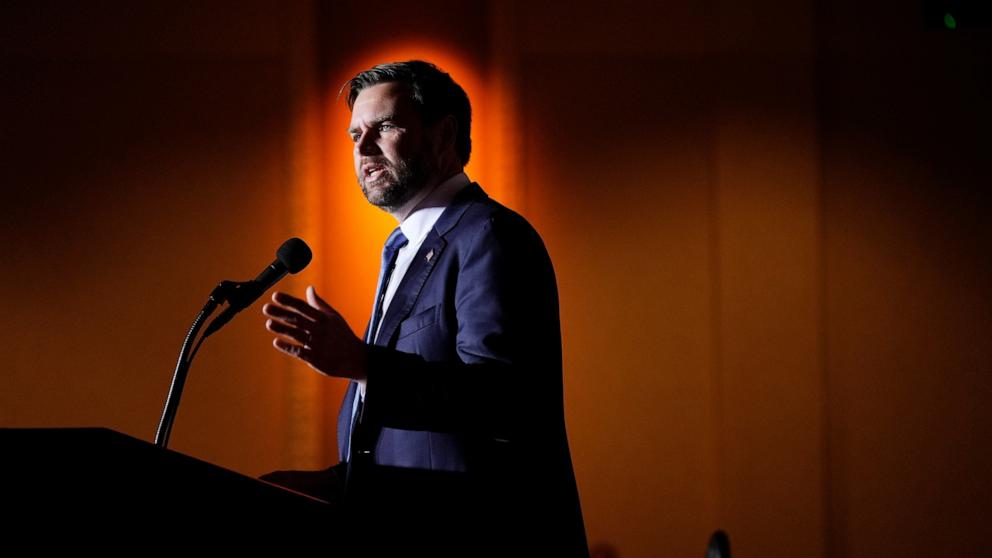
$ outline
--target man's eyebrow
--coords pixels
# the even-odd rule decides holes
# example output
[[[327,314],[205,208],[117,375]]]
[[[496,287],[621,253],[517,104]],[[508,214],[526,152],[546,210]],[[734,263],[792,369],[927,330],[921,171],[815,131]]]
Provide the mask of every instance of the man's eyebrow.
[[[370,126],[374,126],[390,120],[395,120],[395,114],[385,114],[387,115],[382,115],[370,121],[369,124]],[[351,127],[347,130],[349,134],[359,133],[360,129],[356,127]]]

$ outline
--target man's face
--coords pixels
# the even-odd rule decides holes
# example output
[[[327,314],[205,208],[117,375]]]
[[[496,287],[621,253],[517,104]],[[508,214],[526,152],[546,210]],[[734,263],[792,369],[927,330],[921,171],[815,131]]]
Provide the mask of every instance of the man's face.
[[[422,189],[436,167],[435,157],[417,109],[410,97],[408,86],[396,83],[381,83],[363,90],[356,97],[353,107],[349,133],[354,142],[354,158],[356,175],[361,189],[370,203],[389,212],[399,209]]]

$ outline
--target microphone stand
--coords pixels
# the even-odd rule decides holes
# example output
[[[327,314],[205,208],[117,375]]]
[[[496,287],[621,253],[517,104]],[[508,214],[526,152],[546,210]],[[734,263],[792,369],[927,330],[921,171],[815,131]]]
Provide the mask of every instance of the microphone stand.
[[[167,445],[176,416],[181,396],[192,361],[203,342],[207,337],[219,329],[224,324],[216,324],[216,319],[191,351],[192,343],[208,317],[236,291],[243,284],[230,281],[221,281],[210,294],[207,302],[197,315],[186,336],[181,349],[170,388],[156,434],[155,445],[165,449]]]

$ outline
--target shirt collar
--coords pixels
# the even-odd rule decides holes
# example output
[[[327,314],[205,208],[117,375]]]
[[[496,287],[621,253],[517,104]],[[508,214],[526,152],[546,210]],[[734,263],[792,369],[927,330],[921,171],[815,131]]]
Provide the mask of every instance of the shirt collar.
[[[411,245],[419,245],[429,232],[443,212],[459,192],[471,182],[464,172],[459,172],[438,185],[422,200],[399,226]]]

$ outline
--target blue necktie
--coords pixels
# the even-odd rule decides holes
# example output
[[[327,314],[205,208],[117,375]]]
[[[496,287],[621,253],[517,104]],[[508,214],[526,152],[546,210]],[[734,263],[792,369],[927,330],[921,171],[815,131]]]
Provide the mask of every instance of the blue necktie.
[[[409,242],[399,227],[397,227],[388,238],[383,248],[381,262],[381,266],[376,295],[374,301],[372,316],[366,338],[366,343],[373,344],[376,337],[376,333],[382,318],[384,298],[395,264],[398,251]],[[352,426],[350,435],[354,435],[355,425],[361,415],[364,402],[360,392],[356,390],[354,397],[352,420]],[[346,442],[344,454],[349,462],[351,457],[351,439]]]
[[[377,332],[383,315],[383,304],[386,292],[395,264],[398,251],[409,242],[398,226],[388,238],[383,248],[380,272],[370,325],[366,340],[367,344],[373,344],[377,336]]]

